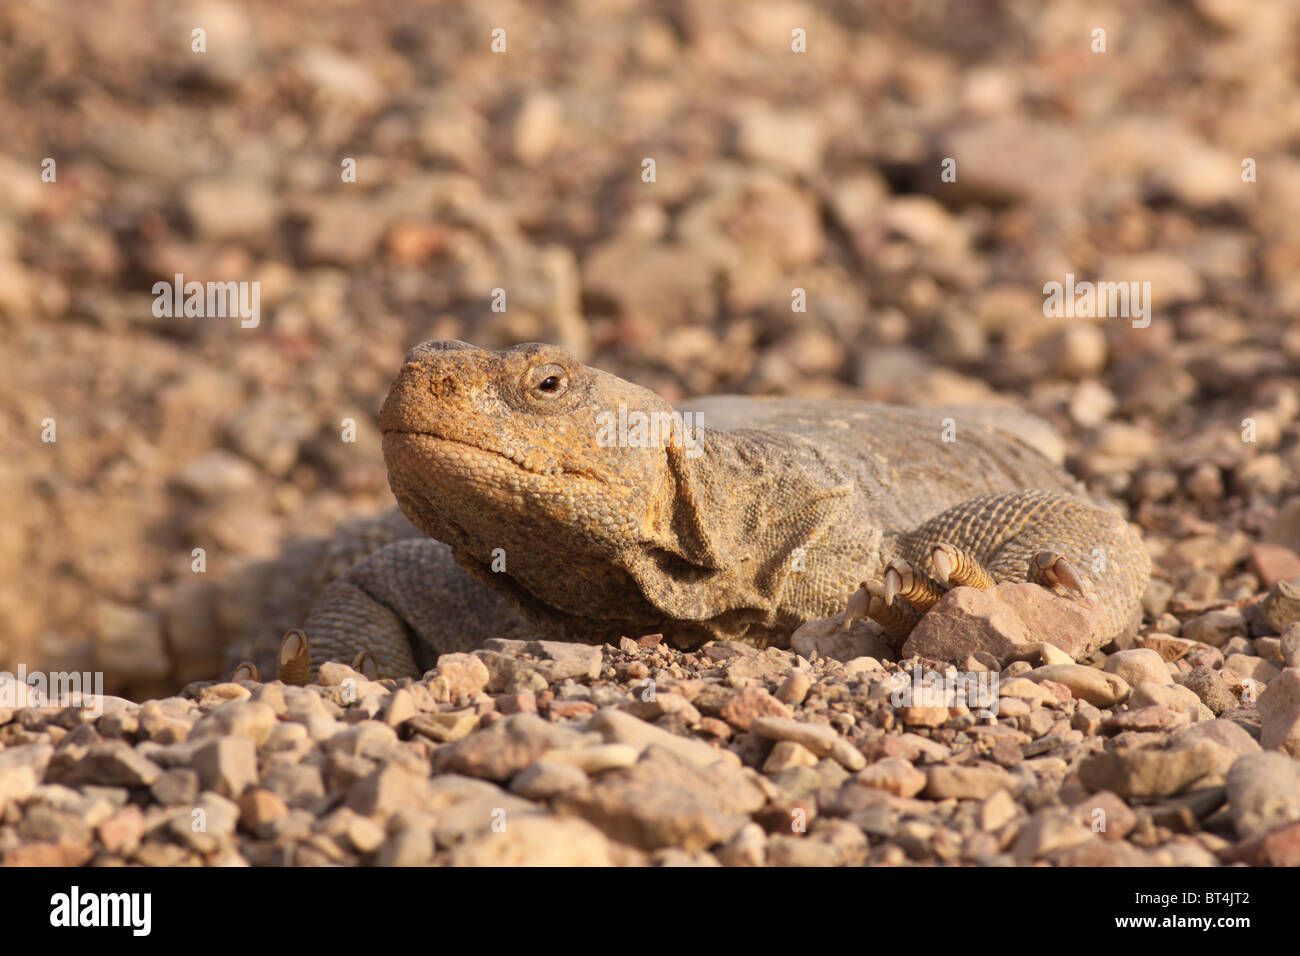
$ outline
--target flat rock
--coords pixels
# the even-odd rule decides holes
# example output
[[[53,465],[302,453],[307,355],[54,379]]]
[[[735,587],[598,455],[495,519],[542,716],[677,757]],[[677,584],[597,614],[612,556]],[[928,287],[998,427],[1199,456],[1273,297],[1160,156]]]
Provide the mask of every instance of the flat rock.
[[[1022,676],[1036,682],[1052,681],[1068,687],[1074,696],[1098,707],[1108,708],[1124,701],[1130,693],[1130,687],[1122,678],[1091,667],[1076,664],[1072,665],[1048,665],[1030,670]]]
[[[1135,685],[1127,702],[1128,707],[1136,709],[1151,706],[1160,706],[1184,715],[1189,721],[1212,720],[1214,715],[1190,689],[1176,684],[1161,685],[1148,681],[1142,681]]]
[[[14,766],[0,773],[0,807],[11,801],[19,802],[24,800],[37,788],[39,781],[37,774],[31,767],[23,766]]]
[[[1300,622],[1288,626],[1281,636],[1279,646],[1282,662],[1285,667],[1300,667]]]
[[[1273,750],[1239,757],[1227,775],[1228,804],[1238,835],[1246,838],[1258,836],[1276,827],[1300,820],[1300,762]]]
[[[1233,653],[1226,656],[1225,665],[1232,672],[1259,684],[1268,684],[1280,673],[1280,669],[1274,664],[1253,654]],[[1256,688],[1256,693],[1263,688]]]
[[[1137,640],[1139,647],[1152,650],[1159,654],[1162,660],[1169,662],[1180,660],[1199,647],[1206,646],[1185,638],[1162,633],[1155,632],[1139,636]]]
[[[1049,203],[1067,202],[1081,190],[1088,174],[1090,155],[1081,146],[1079,131],[1061,123],[1007,116],[983,120],[946,131],[939,146],[939,156],[963,157],[960,178],[950,186],[962,200],[980,203],[1003,203],[1036,200]],[[1057,179],[1056,191],[1048,191],[1044,177]],[[1064,166],[1060,165],[1062,157],[1069,157]],[[1024,144],[1023,148],[1011,144]]]
[[[1147,706],[1132,708],[1102,720],[1101,728],[1104,733],[1114,733],[1126,731],[1147,732],[1163,732],[1187,724],[1189,719],[1186,714],[1159,704],[1154,704]]]
[[[1106,624],[1101,607],[1094,601],[1057,594],[1033,583],[1001,583],[992,588],[953,588],[918,623],[900,650],[903,659],[914,656],[960,663],[977,652],[986,652],[1003,661],[1023,658],[1029,646],[1043,642],[1050,643],[1075,660],[1096,649],[1105,640]]]
[[[1257,576],[1264,587],[1271,588],[1280,581],[1300,577],[1300,556],[1290,548],[1283,545],[1267,542],[1257,542],[1251,546],[1248,568]]]
[[[817,765],[820,758],[805,747],[793,741],[784,740],[776,742],[763,765],[763,772],[770,775],[779,773],[795,767],[812,767]]]
[[[466,653],[442,654],[438,659],[435,675],[426,675],[435,701],[453,701],[457,699],[474,697],[486,689],[491,678],[488,668],[479,657]]]
[[[472,654],[483,664],[489,675],[485,690],[493,694],[517,694],[544,691],[549,684],[538,668],[540,662],[501,652],[479,649]],[[436,676],[430,685],[436,699],[440,696],[441,684]]]
[[[1137,825],[1137,816],[1117,794],[1103,790],[1095,793],[1073,805],[1072,809],[1080,823],[1111,841],[1121,841]]]
[[[455,866],[515,866],[570,867],[633,865],[643,861],[639,853],[612,841],[594,825],[576,817],[526,814],[513,816],[504,830],[483,832],[459,844],[452,852],[451,863]]]
[[[629,744],[609,743],[591,745],[569,749],[548,751],[543,759],[547,761],[570,764],[581,769],[584,773],[592,775],[608,770],[633,766],[637,761],[642,750]]]
[[[887,757],[873,763],[857,773],[854,779],[866,786],[889,793],[902,798],[910,798],[916,796],[927,784],[927,775],[913,766],[910,762],[899,757]]]
[[[1026,863],[1047,855],[1067,851],[1090,843],[1098,839],[1097,834],[1077,821],[1076,817],[1065,807],[1044,807],[1036,812],[1020,830],[1012,850],[1013,855],[1018,862]]]
[[[1119,748],[1103,752],[1084,759],[1078,769],[1080,780],[1090,791],[1109,790],[1126,799],[1153,799],[1177,794],[1204,778],[1219,771],[1222,766],[1224,748],[1205,740],[1197,740],[1188,745],[1170,750]]]
[[[54,753],[54,747],[44,742],[22,744],[0,748],[0,774],[15,767],[29,767],[40,777],[44,775]]]
[[[445,743],[453,742],[464,738],[475,728],[479,721],[479,715],[473,710],[418,714],[408,719],[405,723],[407,727],[435,741]]]
[[[929,799],[940,800],[950,798],[984,800],[1000,789],[1013,789],[1012,779],[1006,771],[996,767],[984,767],[933,765],[925,769],[926,785],[922,795]]]
[[[195,740],[230,735],[246,736],[258,746],[266,742],[278,720],[273,708],[266,703],[250,700],[232,700],[220,706],[198,720],[189,731],[189,739]]]
[[[1171,676],[1163,658],[1156,650],[1145,648],[1136,648],[1114,652],[1105,662],[1103,668],[1105,672],[1117,675],[1133,688],[1142,681],[1149,681],[1160,685],[1171,684]]]
[[[1219,672],[1209,667],[1195,667],[1181,677],[1181,685],[1194,692],[1206,707],[1215,715],[1219,715],[1238,706],[1238,699]]]
[[[912,705],[899,708],[899,718],[904,724],[910,727],[942,727],[950,717],[950,709],[945,706]]]
[[[419,807],[427,804],[428,786],[427,777],[396,765],[390,764],[382,767],[354,782],[347,793],[345,806],[362,815],[372,815],[387,816],[405,807]]]
[[[1287,580],[1280,580],[1273,584],[1261,605],[1262,616],[1275,633],[1282,634],[1290,624],[1300,620],[1300,585]]]
[[[511,792],[530,800],[548,800],[560,794],[580,792],[588,788],[588,777],[586,772],[573,764],[542,759],[520,771],[511,779],[509,788]]]
[[[70,786],[92,784],[107,786],[146,787],[154,783],[162,772],[158,765],[138,753],[123,741],[106,741],[92,745],[78,760],[64,764],[62,752],[57,752],[45,774],[46,781],[62,783]]]
[[[698,709],[683,695],[666,690],[657,692],[651,700],[644,700],[638,697],[621,706],[620,709],[642,720],[653,722],[669,714],[677,714],[689,726],[696,726],[702,718]],[[755,695],[767,693],[759,688],[743,688],[744,691],[749,691]],[[739,714],[743,709],[743,704],[732,713]],[[727,709],[725,703],[722,709]],[[731,699],[736,698],[734,693]]]
[[[1224,858],[1229,862],[1242,862],[1257,866],[1284,867],[1300,867],[1300,821],[1277,827],[1251,839],[1245,841],[1232,849]]]
[[[557,797],[557,807],[588,820],[613,839],[644,849],[673,846],[692,852],[729,841],[749,820],[748,816],[767,802],[763,792],[738,769],[719,764],[702,767],[667,750],[651,746],[633,768],[608,772],[585,793]]]
[[[755,718],[751,726],[751,731],[760,736],[775,740],[789,740],[800,744],[819,756],[833,758],[850,771],[861,770],[866,764],[865,757],[833,728],[827,725],[806,723],[790,719],[770,717]]]
[[[1221,647],[1234,637],[1247,635],[1249,629],[1240,608],[1232,607],[1207,612],[1184,623],[1181,629],[1181,636],[1187,639],[1215,647]]]
[[[629,744],[641,750],[654,746],[670,751],[686,760],[699,766],[707,766],[719,762],[735,767],[740,766],[740,759],[734,753],[710,745],[700,740],[679,736],[621,711],[611,708],[605,708],[594,714],[587,725],[587,730],[599,733],[607,743]]]
[[[825,658],[846,662],[865,656],[873,657],[879,660],[892,660],[896,658],[895,650],[873,622],[854,620],[846,632],[843,628],[842,614],[831,617],[807,621],[795,630],[790,639],[790,650],[810,661]]]
[[[719,716],[737,729],[748,730],[756,717],[776,717],[789,719],[793,717],[793,713],[789,707],[760,687],[742,687],[732,694],[719,711]]]
[[[1259,753],[1262,749],[1260,743],[1237,723],[1229,719],[1217,718],[1213,720],[1204,721],[1176,730],[1171,739],[1172,743],[1180,745],[1202,739],[1209,740],[1240,755]]]
[[[566,679],[593,679],[599,676],[603,655],[599,646],[562,641],[522,641],[499,638],[484,640],[483,649],[490,651],[495,651],[514,656],[526,655],[538,659],[538,671],[551,683],[557,683]]]
[[[434,773],[450,772],[502,782],[553,750],[564,750],[582,745],[584,734],[571,728],[550,723],[536,715],[524,713],[507,717],[458,741],[440,747],[431,758]]]
[[[1264,749],[1278,750],[1293,758],[1300,759],[1300,669],[1288,667],[1270,682],[1258,699],[1258,708],[1261,720],[1261,730],[1260,743]]]

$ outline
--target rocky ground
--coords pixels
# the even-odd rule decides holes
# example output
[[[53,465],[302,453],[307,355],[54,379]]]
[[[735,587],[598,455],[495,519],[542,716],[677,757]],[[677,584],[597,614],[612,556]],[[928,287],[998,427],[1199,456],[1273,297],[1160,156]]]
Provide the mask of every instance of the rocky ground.
[[[1300,99],[1295,62],[1300,10],[1287,0],[929,3],[632,2],[525,4],[281,3],[13,0],[0,7],[0,499],[0,667],[103,672],[113,699],[99,718],[80,708],[0,705],[0,845],[8,862],[421,862],[510,861],[1274,863],[1297,861],[1300,564]],[[427,338],[463,338],[488,347],[545,339],[672,398],[717,391],[1020,405],[1059,427],[1069,467],[1142,526],[1156,569],[1135,638],[1092,650],[1044,604],[1018,625],[953,598],[944,667],[999,676],[995,718],[954,700],[897,706],[902,651],[831,623],[778,652],[716,646],[685,655],[633,634],[622,648],[499,647],[402,688],[331,670],[323,687],[221,683],[224,614],[215,586],[297,538],[390,506],[373,416],[406,348]],[[260,281],[262,321],[155,318],[150,288],[178,272],[193,280]],[[1044,284],[1070,276],[1152,283],[1152,318],[1044,316]],[[492,289],[508,290],[507,311],[491,311]],[[191,29],[202,26],[208,52],[191,51]]]
[[[1029,645],[1006,667],[979,650],[964,667],[998,677],[991,699],[945,692],[939,675],[957,668],[912,657],[901,665],[850,654],[865,640],[830,627],[805,626],[789,651],[710,642],[694,654],[673,650],[651,635],[610,646],[495,640],[472,654],[447,654],[421,680],[373,681],[341,664],[325,664],[316,685],[204,681],[175,696],[140,704],[108,697],[96,719],[82,706],[0,709],[0,797],[6,809],[0,845],[5,864],[544,865],[674,864],[709,865],[1013,864],[1203,866],[1231,863],[1300,865],[1300,626],[1280,639],[1231,636],[1210,613],[1194,620],[1215,628],[1223,647],[1157,634],[1109,657],[1101,668],[1077,664],[1049,645]],[[1251,704],[1240,699],[1247,671],[1268,688]],[[920,694],[900,698],[909,680]]]

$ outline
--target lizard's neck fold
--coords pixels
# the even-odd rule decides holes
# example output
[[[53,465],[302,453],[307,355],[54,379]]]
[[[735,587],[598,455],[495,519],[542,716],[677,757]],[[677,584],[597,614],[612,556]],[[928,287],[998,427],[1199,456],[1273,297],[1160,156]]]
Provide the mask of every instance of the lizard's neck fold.
[[[672,617],[700,621],[730,611],[752,609],[759,618],[775,615],[787,576],[798,562],[799,550],[813,547],[826,529],[847,518],[854,482],[803,439],[778,433],[742,430],[734,432],[699,429],[698,456],[681,447],[667,447],[668,477],[651,520],[652,541],[626,555],[621,563],[651,602]]]

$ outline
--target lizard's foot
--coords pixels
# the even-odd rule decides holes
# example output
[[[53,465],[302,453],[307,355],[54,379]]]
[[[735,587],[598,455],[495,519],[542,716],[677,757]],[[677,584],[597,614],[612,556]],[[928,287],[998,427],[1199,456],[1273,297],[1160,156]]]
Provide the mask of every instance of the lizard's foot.
[[[907,635],[922,615],[931,609],[946,590],[958,586],[990,587],[999,582],[1028,582],[1069,597],[1077,594],[1101,604],[1110,636],[1130,630],[1150,572],[1150,559],[1139,536],[1121,516],[1068,493],[1028,490],[984,495],[962,501],[885,544],[881,577],[867,584],[850,600],[845,619],[868,617],[880,624],[887,636]]]
[[[285,634],[277,658],[278,678],[286,684],[303,686],[309,683],[311,674],[310,652],[306,634],[298,629],[292,629]]]
[[[898,597],[891,603],[886,601],[884,588],[880,583],[863,581],[857,592],[850,597],[843,616],[843,628],[847,631],[854,620],[869,619],[880,625],[887,635],[897,638],[906,638],[922,615],[906,600]]]
[[[948,589],[917,570],[903,558],[895,558],[885,566],[884,581],[862,581],[862,587],[850,597],[844,612],[844,627],[846,631],[855,620],[866,618],[878,623],[887,636],[902,639],[908,635],[923,615],[935,605]]]
[[[931,609],[949,588],[914,568],[911,563],[902,558],[894,558],[886,565],[882,582],[862,582],[859,590],[851,597],[844,614],[844,628],[848,629],[853,620],[866,618],[879,624],[887,636],[898,639],[906,638],[923,615]],[[988,576],[979,565],[959,549],[948,545],[938,545],[934,552],[943,550],[945,559],[952,557],[942,568],[951,574],[953,567],[961,568],[958,579],[968,577],[978,580],[978,575]]]
[[[1070,563],[1059,552],[1043,550],[1034,554],[1029,562],[1027,580],[1053,590],[1060,586],[1077,592],[1081,595],[1087,595],[1087,589],[1082,578]]]
[[[983,566],[970,552],[947,543],[940,543],[931,550],[931,562],[938,580],[949,587],[966,586],[985,588],[991,587],[996,583],[993,578]]]
[[[286,633],[281,645],[277,661],[278,667],[278,678],[286,684],[305,685],[311,681],[311,662],[310,647],[305,633],[299,629],[292,629]],[[379,666],[371,652],[364,649],[355,654],[350,663],[351,668],[370,680],[379,680]],[[252,667],[252,679],[256,680],[256,669],[253,664],[240,665],[240,669]],[[240,680],[237,669],[235,680]]]
[[[961,586],[984,588],[993,587],[996,581],[979,560],[969,552],[952,544],[939,543],[929,551],[934,578],[916,570],[906,559],[896,557],[888,561],[881,582],[862,582],[860,589],[850,598],[844,614],[844,629],[857,619],[870,619],[880,625],[888,637],[905,639],[920,620],[949,589]],[[1053,591],[1063,588],[1087,595],[1088,591],[1084,580],[1065,557],[1056,551],[1044,550],[1032,554],[1024,579]]]

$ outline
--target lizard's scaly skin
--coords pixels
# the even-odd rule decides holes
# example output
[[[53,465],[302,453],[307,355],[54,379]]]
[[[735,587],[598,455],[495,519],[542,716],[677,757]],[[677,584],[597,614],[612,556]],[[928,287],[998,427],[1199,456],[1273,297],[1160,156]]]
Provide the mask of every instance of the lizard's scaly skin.
[[[1093,502],[1059,466],[1005,428],[1006,413],[971,408],[923,409],[841,401],[715,397],[691,403],[696,429],[637,430],[638,412],[671,425],[673,409],[653,392],[579,363],[565,350],[533,343],[493,353],[458,342],[432,342],[409,353],[379,417],[390,484],[404,515],[429,538],[413,537],[390,517],[378,521],[388,539],[327,586],[304,623],[314,665],[369,649],[383,677],[419,673],[447,651],[470,649],[491,636],[536,636],[593,642],[658,631],[680,647],[716,638],[782,645],[803,621],[838,613],[862,579],[875,577],[896,556],[931,574],[930,552],[943,542],[968,552],[997,580],[1025,580],[1029,560],[1037,551],[1054,550],[1086,574],[1115,635],[1133,623],[1149,574],[1150,560],[1136,531],[1115,513]]]

